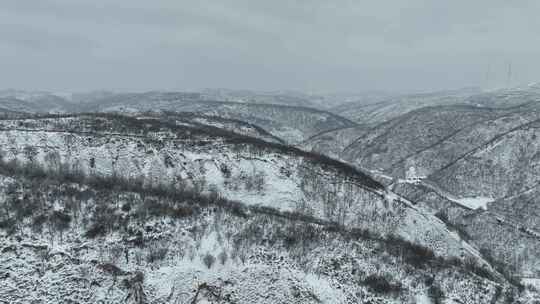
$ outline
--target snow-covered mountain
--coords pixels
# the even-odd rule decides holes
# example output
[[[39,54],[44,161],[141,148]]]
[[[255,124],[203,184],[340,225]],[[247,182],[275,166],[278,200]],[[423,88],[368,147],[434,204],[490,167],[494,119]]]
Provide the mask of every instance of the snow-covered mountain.
[[[177,112],[189,112],[243,121],[257,125],[273,135],[282,139],[286,142],[293,144],[298,143],[313,135],[328,130],[352,126],[356,124],[347,119],[328,112],[305,107],[279,105],[205,100],[200,93],[177,93],[149,92],[148,93],[126,94],[118,94],[81,105],[81,111],[86,112],[92,111],[128,113],[163,110]]]
[[[53,169],[62,164],[88,175],[113,176],[140,180],[143,184],[155,185],[159,184],[194,187],[207,191],[216,191],[224,198],[241,201],[245,204],[266,207],[288,212],[298,212],[345,226],[372,230],[381,235],[395,234],[433,249],[436,253],[447,256],[459,256],[463,254],[476,255],[475,250],[462,246],[462,240],[448,233],[443,223],[385,190],[383,186],[366,175],[343,163],[318,155],[281,145],[277,145],[238,135],[216,134],[207,130],[169,124],[153,119],[141,119],[122,116],[90,115],[57,118],[2,121],[3,127],[0,137],[5,161],[14,160],[24,163],[37,163]]]
[[[384,303],[398,299],[412,301],[418,296],[439,292],[454,298],[470,298],[473,304],[504,300],[503,293],[514,294],[511,281],[492,266],[479,251],[423,206],[415,205],[354,168],[323,156],[223,130],[216,134],[214,127],[187,125],[180,120],[105,114],[84,114],[1,121],[0,141],[2,150],[4,204],[9,207],[3,219],[4,254],[9,290],[3,293],[13,299],[13,290],[43,282],[22,301],[41,296],[47,290],[54,290],[48,301],[68,298],[52,284],[64,284],[72,278],[68,289],[79,301],[90,302],[105,298],[118,302],[143,298],[157,303],[169,299],[228,297],[242,303],[260,302],[273,303],[292,296],[299,303],[312,302],[345,303],[370,299]],[[422,283],[427,266],[438,271],[434,278]],[[264,286],[286,290],[275,295],[260,291]],[[486,291],[481,295],[471,292],[478,288]],[[34,275],[28,272],[34,267],[40,268]],[[442,281],[431,287],[438,276]],[[225,255],[236,257],[229,262]],[[54,186],[56,179],[62,186]]]
[[[0,108],[7,111],[29,113],[62,113],[72,111],[74,110],[73,104],[63,97],[49,93],[33,93],[14,91],[0,91]]]
[[[243,101],[227,98],[223,101],[209,99],[212,95],[196,92],[158,92],[132,93],[96,92],[70,94],[68,99],[65,94],[26,92],[9,90],[0,95],[0,110],[27,113],[109,112],[128,114],[141,113],[151,111],[183,112],[238,121],[256,126],[269,133],[277,139],[290,144],[297,144],[314,135],[325,131],[347,127],[352,127],[357,125],[347,119],[329,112],[303,106],[296,106],[304,103],[285,102],[267,103],[275,99],[259,102],[253,100]]]
[[[479,101],[480,96],[486,97],[482,105],[452,105],[424,107],[399,116],[370,128],[340,129],[315,136],[303,143],[303,147],[335,156],[362,169],[397,193],[438,216],[491,259],[499,260],[511,266],[511,270],[524,276],[538,276],[540,272],[538,216],[537,211],[540,202],[535,194],[539,183],[538,152],[538,122],[540,118],[540,101],[535,99],[535,90],[530,87],[526,89],[502,90],[475,95],[467,99]]]
[[[397,118],[381,124],[370,130],[343,149],[343,158],[364,167],[385,170],[395,170],[395,164],[417,153],[429,148],[446,139],[468,126],[497,116],[498,111],[489,109],[480,109],[467,106],[444,106],[442,107],[427,107],[408,113]]]
[[[317,108],[322,102],[323,97],[321,96],[306,94],[299,92],[286,91],[278,92],[258,92],[247,90],[214,89],[213,89],[203,89],[201,92],[201,99],[212,100],[228,101],[244,103],[267,104],[275,104],[291,106],[296,106]]]
[[[538,167],[540,103],[535,100],[535,87],[479,93],[465,90],[408,97],[401,104],[387,100],[377,110],[354,117],[358,124],[331,112],[300,106],[268,104],[268,100],[214,101],[200,93],[153,92],[124,94],[107,92],[68,95],[42,94],[3,97],[0,131],[0,211],[1,262],[0,271],[0,296],[15,304],[34,301],[95,303],[100,301],[144,303],[404,303],[528,303],[539,297],[533,287],[520,285],[540,277],[540,238],[538,208]],[[37,286],[20,297],[28,286]]]
[[[471,96],[480,93],[479,89],[475,88],[465,88],[463,89],[435,92],[411,94],[383,95],[376,95],[370,98],[340,104],[330,109],[331,112],[341,115],[354,121],[363,124],[375,125],[392,119],[410,112],[424,107],[463,104],[467,104],[466,99]]]
[[[164,190],[151,192],[116,181],[113,191],[107,183],[112,180],[94,180],[89,186],[69,177],[29,174],[4,164],[1,177],[3,207],[11,207],[10,212],[2,214],[0,269],[0,297],[10,303],[44,302],[115,303],[369,303],[428,302],[450,299],[465,303],[505,303],[515,299],[528,300],[530,296],[519,296],[517,290],[503,281],[496,280],[487,273],[472,269],[455,261],[436,258],[424,249],[398,239],[383,240],[366,233],[354,233],[299,218],[294,219],[266,210],[248,209],[223,200],[186,192],[182,195],[169,196]]]

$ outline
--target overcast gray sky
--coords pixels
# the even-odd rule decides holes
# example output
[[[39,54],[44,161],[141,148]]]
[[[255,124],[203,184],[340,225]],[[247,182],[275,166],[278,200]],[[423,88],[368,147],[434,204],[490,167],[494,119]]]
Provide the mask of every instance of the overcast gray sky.
[[[185,90],[209,87],[237,88],[263,90],[292,89],[307,91],[428,90],[471,86],[501,86],[507,83],[509,61],[512,66],[511,84],[540,81],[540,0],[359,0],[310,1],[278,0],[214,0],[0,0],[0,88],[9,88],[76,91],[98,89],[140,90],[159,89]]]

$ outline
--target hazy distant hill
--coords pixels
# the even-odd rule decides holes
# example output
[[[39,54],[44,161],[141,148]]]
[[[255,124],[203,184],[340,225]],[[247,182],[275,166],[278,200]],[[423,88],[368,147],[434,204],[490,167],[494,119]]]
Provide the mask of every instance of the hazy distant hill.
[[[104,98],[83,105],[82,111],[94,111],[127,113],[132,112],[164,110],[178,112],[190,112],[244,121],[258,126],[289,143],[298,143],[313,135],[326,130],[354,126],[353,122],[332,113],[305,107],[290,106],[267,104],[214,101],[204,100],[199,93],[168,93],[150,92],[138,94],[120,94]]]

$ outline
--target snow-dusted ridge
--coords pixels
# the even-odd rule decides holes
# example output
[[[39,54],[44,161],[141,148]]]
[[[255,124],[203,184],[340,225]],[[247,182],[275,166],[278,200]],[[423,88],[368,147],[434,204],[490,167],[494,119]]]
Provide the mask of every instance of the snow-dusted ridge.
[[[397,240],[387,243],[363,237],[348,237],[314,224],[304,224],[264,214],[238,215],[228,208],[205,207],[204,201],[173,201],[169,198],[148,194],[143,191],[127,192],[122,190],[110,191],[104,183],[99,189],[69,182],[65,178],[59,181],[47,177],[27,179],[21,176],[7,177],[0,174],[0,193],[8,202],[20,224],[7,235],[3,225],[0,231],[0,263],[0,296],[11,303],[25,303],[38,300],[47,303],[74,301],[81,303],[93,303],[104,301],[111,303],[202,303],[212,302],[255,303],[353,303],[374,301],[378,303],[408,302],[421,292],[433,296],[463,299],[464,303],[502,303],[510,295],[516,294],[512,287],[503,282],[497,283],[469,271],[458,264],[442,262],[432,257],[420,260],[411,247],[401,245]],[[18,203],[16,198],[24,188],[28,200]],[[387,281],[390,286],[373,284],[375,277]],[[31,212],[17,215],[16,210],[23,209],[33,205]],[[177,207],[183,213],[171,212]],[[107,225],[98,231],[99,223]],[[97,231],[89,238],[88,231]],[[36,222],[39,217],[46,220]]]
[[[16,237],[0,233],[3,238],[0,277],[8,288],[0,288],[0,295],[14,300],[13,291],[36,286],[23,301],[45,297],[50,304],[71,297],[57,287],[64,286],[77,297],[70,300],[87,303],[107,299],[115,303],[129,301],[140,304],[142,296],[151,303],[202,303],[228,299],[237,303],[356,303],[360,302],[389,303],[417,301],[416,295],[437,294],[430,280],[452,301],[459,300],[463,303],[502,303],[511,287],[504,277],[495,272],[478,251],[426,208],[402,197],[353,167],[333,159],[272,142],[272,137],[256,128],[244,129],[245,133],[237,134],[238,126],[249,126],[229,120],[222,121],[201,116],[184,120],[161,114],[142,116],[135,112],[131,116],[104,114],[65,115],[0,121],[0,151],[5,163],[46,169],[45,180],[27,183],[22,177],[0,177],[0,193],[6,202],[37,202],[45,201],[45,220],[64,228],[61,234],[50,233],[59,227],[44,225],[44,235],[33,231],[35,218],[24,218]],[[118,178],[141,186],[143,191],[130,192],[117,187],[111,192],[97,190],[85,184],[63,182],[59,185],[47,181],[46,174],[57,174],[66,170],[91,177],[112,178],[110,184]],[[191,203],[151,196],[143,190],[168,186],[175,191],[190,189],[207,197],[219,197],[239,205],[242,211],[222,205],[216,207],[203,203],[208,198],[196,198],[194,210]],[[426,255],[412,269],[405,250],[418,250]],[[25,193],[57,194],[54,199],[30,199],[17,189],[36,189],[41,188]],[[377,276],[386,277],[388,290],[399,290],[381,295],[372,284],[381,279]],[[96,214],[110,215],[111,227],[103,231],[93,224],[103,221]],[[72,202],[81,202],[82,218],[76,217],[70,208]],[[66,211],[73,215],[67,229],[62,224]],[[376,237],[351,238],[354,232],[363,232]],[[239,254],[231,260],[220,262],[223,251],[229,256]],[[465,269],[463,265],[478,267],[473,274]],[[26,275],[14,277],[15,270]],[[56,298],[44,296],[49,290]],[[438,256],[429,256],[430,249]]]
[[[18,121],[1,121],[4,129],[0,133],[0,142],[5,160],[16,159],[24,163],[37,162],[51,168],[64,163],[85,173],[130,178],[139,178],[147,184],[169,184],[199,187],[206,191],[218,191],[222,197],[250,205],[270,207],[282,211],[297,211],[346,226],[367,229],[383,235],[395,234],[433,249],[440,256],[478,256],[447,231],[443,223],[431,215],[387,194],[383,186],[366,175],[343,163],[296,149],[241,136],[232,137],[229,133],[211,134],[203,130],[168,124],[154,120],[147,120],[115,115],[85,115]]]
[[[341,116],[325,111],[306,107],[271,104],[246,103],[208,100],[202,99],[199,93],[163,92],[149,92],[143,93],[117,94],[83,104],[78,111],[97,112],[133,113],[158,110],[180,112],[188,112],[239,120],[257,125],[273,135],[278,137],[289,143],[299,143],[310,136],[325,130],[357,125],[355,123]]]

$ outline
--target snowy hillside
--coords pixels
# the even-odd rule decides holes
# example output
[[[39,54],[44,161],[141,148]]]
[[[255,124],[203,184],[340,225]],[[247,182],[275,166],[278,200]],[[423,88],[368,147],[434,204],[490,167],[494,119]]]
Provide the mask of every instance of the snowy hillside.
[[[331,154],[364,170],[393,191],[443,220],[449,228],[480,250],[484,256],[496,266],[500,261],[508,266],[497,266],[504,271],[526,277],[540,275],[540,234],[537,226],[539,199],[535,194],[539,183],[538,178],[538,120],[540,116],[540,104],[535,98],[536,91],[529,89],[502,90],[475,95],[466,100],[468,104],[475,100],[479,102],[478,106],[463,105],[431,106],[412,111],[371,128],[367,128],[356,133],[344,129],[332,131],[330,136],[313,137],[304,145],[322,153]],[[339,151],[347,141],[351,144]],[[488,106],[500,106],[495,109]]]
[[[354,123],[340,116],[327,112],[305,107],[267,104],[215,101],[201,99],[200,93],[168,93],[150,92],[138,94],[118,94],[81,105],[80,110],[85,112],[92,111],[128,113],[134,112],[162,110],[176,112],[189,112],[244,121],[258,126],[275,136],[280,138],[289,143],[298,143],[313,135],[326,130],[354,126]]]
[[[74,110],[73,106],[69,101],[62,97],[48,93],[36,93],[22,92],[0,91],[0,108],[14,112],[33,113],[62,113]]]
[[[149,192],[119,182],[114,191],[101,182],[89,187],[67,177],[39,177],[3,166],[0,181],[3,207],[9,206],[12,211],[1,215],[0,296],[11,303],[43,302],[114,303],[389,303],[416,301],[419,296],[434,300],[445,299],[462,303],[505,303],[518,297],[517,290],[506,283],[496,281],[485,273],[474,271],[456,261],[437,259],[421,248],[399,240],[379,240],[365,233],[355,234],[308,222],[292,221],[277,215],[224,207],[216,202],[200,196],[177,196],[174,200],[164,192]],[[7,221],[14,221],[16,225],[6,226]]]
[[[364,100],[357,102],[351,102],[334,107],[329,111],[348,118],[356,122],[373,126],[400,116],[424,107],[466,104],[466,99],[472,95],[480,93],[477,88],[463,88],[465,89],[447,91],[412,94],[402,94],[386,96],[376,96],[371,100]]]
[[[438,187],[425,183],[415,183],[402,182],[391,185],[392,190],[424,207],[445,222],[450,230],[454,231],[476,247],[502,272],[514,273],[520,276],[540,275],[540,230],[538,226],[539,221],[536,188],[506,199],[497,200],[487,204],[487,210],[469,206]]]
[[[495,138],[491,141],[471,151],[432,175],[431,179],[438,183],[448,191],[465,196],[478,196],[499,198],[514,195],[537,185],[540,181],[540,152],[540,120],[533,120]]]
[[[312,1],[56,0],[34,1],[0,0],[0,304],[540,304],[540,81],[539,1]]]
[[[385,170],[395,170],[395,163],[431,147],[443,141],[469,126],[498,116],[498,111],[489,109],[479,109],[467,106],[446,106],[444,107],[433,107],[423,108],[404,115],[385,123],[379,125],[355,140],[342,151],[343,158],[362,167]]]
[[[510,303],[518,299],[526,304],[538,296],[534,288],[521,285],[540,275],[540,240],[537,193],[540,107],[535,102],[504,108],[451,105],[423,107],[376,125],[354,123],[330,113],[307,108],[252,103],[204,101],[198,94],[153,92],[137,94],[102,93],[82,104],[69,101],[80,111],[99,111],[82,114],[43,114],[31,116],[6,109],[0,124],[0,192],[5,211],[0,213],[1,259],[0,278],[6,287],[0,289],[0,296],[18,304],[42,298],[49,303],[68,301],[80,302],[145,303],[400,303],[404,302],[449,303]],[[29,286],[39,286],[21,298],[16,296]]]
[[[388,192],[377,182],[345,164],[317,155],[244,137],[235,137],[205,133],[204,130],[165,124],[159,121],[107,115],[87,115],[69,117],[19,121],[2,121],[4,129],[0,134],[0,142],[3,148],[4,159],[43,165],[52,170],[64,165],[88,175],[115,176],[136,180],[146,185],[171,185],[178,188],[194,187],[203,191],[216,191],[220,196],[249,205],[262,206],[282,211],[296,212],[349,227],[367,229],[381,235],[398,235],[433,249],[436,253],[447,256],[478,255],[476,250],[463,243],[461,239],[450,233],[442,222],[433,216]]]

